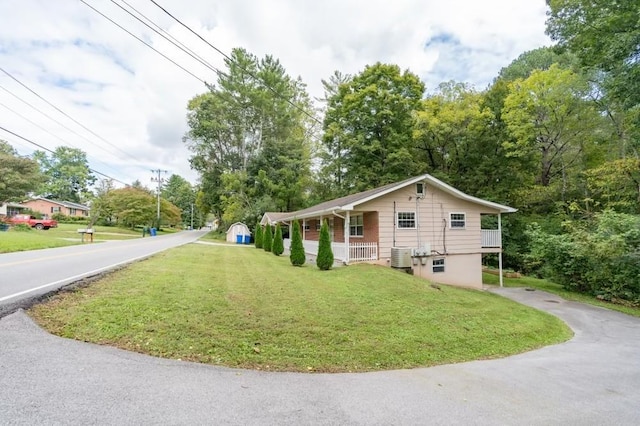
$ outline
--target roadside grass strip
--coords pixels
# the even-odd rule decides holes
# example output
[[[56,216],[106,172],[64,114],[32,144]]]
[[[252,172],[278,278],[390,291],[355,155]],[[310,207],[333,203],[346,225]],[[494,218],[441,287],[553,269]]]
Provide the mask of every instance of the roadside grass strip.
[[[490,293],[443,286],[436,290],[425,280],[379,266],[355,265],[323,272],[312,266],[292,267],[287,256],[277,257],[261,250],[197,244],[191,244],[170,250],[115,272],[86,287],[60,293],[47,303],[35,306],[30,313],[42,327],[53,333],[64,337],[118,347],[155,356],[234,367],[274,371],[321,372],[356,372],[419,367],[506,356],[565,341],[573,334],[558,318]]]

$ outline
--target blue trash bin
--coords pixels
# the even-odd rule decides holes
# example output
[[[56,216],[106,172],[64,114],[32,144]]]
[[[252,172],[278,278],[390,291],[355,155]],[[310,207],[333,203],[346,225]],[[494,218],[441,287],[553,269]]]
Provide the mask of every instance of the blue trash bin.
[[[156,236],[157,232],[156,228],[152,227],[151,229],[150,227],[150,236]]]
[[[236,238],[236,243],[238,244],[242,244],[243,242],[243,235],[237,235]]]
[[[244,235],[244,244],[250,244],[251,236],[249,235]]]

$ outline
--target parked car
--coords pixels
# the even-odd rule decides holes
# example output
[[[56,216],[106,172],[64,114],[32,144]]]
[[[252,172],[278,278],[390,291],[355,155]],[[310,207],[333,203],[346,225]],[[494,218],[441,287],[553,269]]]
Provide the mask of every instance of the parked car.
[[[5,222],[11,225],[26,224],[33,228],[40,230],[46,230],[57,227],[58,225],[57,221],[50,219],[38,219],[34,216],[21,214],[6,218]]]

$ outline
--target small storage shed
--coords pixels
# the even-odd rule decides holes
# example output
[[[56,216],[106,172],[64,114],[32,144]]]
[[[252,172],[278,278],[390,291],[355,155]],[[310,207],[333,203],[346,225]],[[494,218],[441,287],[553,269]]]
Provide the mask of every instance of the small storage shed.
[[[230,226],[227,232],[226,237],[226,241],[229,242],[241,244],[244,243],[249,243],[251,234],[249,229],[246,224],[240,222],[236,222]]]

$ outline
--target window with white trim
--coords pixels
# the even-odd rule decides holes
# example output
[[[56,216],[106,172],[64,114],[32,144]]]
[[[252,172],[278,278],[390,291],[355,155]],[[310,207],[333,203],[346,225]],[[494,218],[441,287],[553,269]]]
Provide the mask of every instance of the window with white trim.
[[[75,216],[77,212],[77,210],[73,208],[70,208],[69,211],[69,215]]]
[[[440,258],[438,259],[433,259],[432,262],[432,272],[435,273],[440,273],[445,272],[445,260],[444,258]]]
[[[306,220],[304,220],[303,225],[303,230],[305,231],[309,231],[310,229],[310,225],[308,221]]]
[[[354,215],[349,218],[349,222],[350,236],[361,237],[364,235],[363,218],[363,214]]]
[[[452,229],[465,229],[466,225],[466,214],[464,213],[450,213],[450,217],[449,226]]]
[[[416,229],[416,221],[415,212],[397,212],[397,229]]]
[[[319,220],[317,220],[316,223],[315,229],[316,231],[320,231],[321,227],[321,223],[323,223]]]

